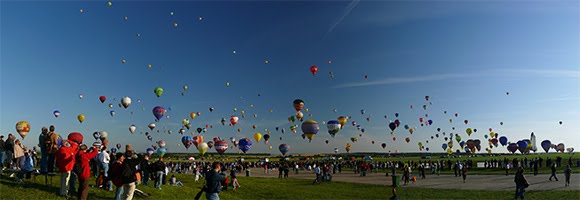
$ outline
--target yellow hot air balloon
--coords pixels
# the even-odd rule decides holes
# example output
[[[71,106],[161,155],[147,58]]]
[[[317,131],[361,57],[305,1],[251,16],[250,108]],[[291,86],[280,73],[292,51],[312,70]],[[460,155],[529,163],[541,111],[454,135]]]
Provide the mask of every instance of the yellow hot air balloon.
[[[490,135],[493,139],[494,138],[496,134],[497,133],[491,132]]]
[[[194,112],[191,112],[190,114],[190,118],[192,119],[196,119],[194,118],[198,115]]]
[[[254,135],[254,140],[255,138],[256,142],[259,142],[261,140],[262,136],[262,134],[258,132],[257,131]]]
[[[83,114],[79,114],[77,117],[78,120],[81,124],[85,119],[85,115]]]
[[[451,149],[452,148],[449,148],[448,150],[447,148],[447,152],[450,156],[453,152]]]
[[[272,148],[271,144],[270,146],[267,147],[271,150]]]
[[[29,123],[30,122],[24,121],[19,121],[16,125],[16,129],[20,136],[21,136],[23,140],[29,132],[31,127]]]

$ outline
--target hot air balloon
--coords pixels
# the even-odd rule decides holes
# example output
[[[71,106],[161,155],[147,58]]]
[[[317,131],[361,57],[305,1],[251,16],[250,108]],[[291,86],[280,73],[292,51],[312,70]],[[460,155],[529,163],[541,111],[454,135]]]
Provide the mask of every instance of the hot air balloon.
[[[121,105],[125,108],[129,107],[131,104],[131,98],[127,97],[123,97],[121,101]]]
[[[397,126],[394,122],[390,122],[392,123],[389,123],[389,128],[392,130],[390,131],[394,131],[397,127]]]
[[[560,144],[556,145],[556,150],[563,153],[565,149],[565,145],[562,143],[558,143]]]
[[[469,137],[472,133],[472,129],[471,128],[467,128],[466,131],[466,132]]]
[[[208,141],[207,144],[210,149],[214,147],[214,143],[216,142],[213,141]]]
[[[545,152],[548,153],[549,150],[552,144],[550,140],[545,140],[541,142],[541,145]]]
[[[517,145],[518,149],[522,154],[526,152],[528,147],[528,142],[523,140],[521,140],[517,142]]]
[[[243,138],[239,140],[238,145],[239,149],[244,153],[245,153],[251,148],[252,144],[251,140],[246,138]]]
[[[214,146],[215,150],[221,155],[223,155],[228,148],[228,146],[227,142],[223,141],[217,141]]]
[[[166,148],[158,148],[157,151],[157,155],[160,157],[162,157],[166,154],[167,150]]]
[[[261,140],[262,136],[262,134],[258,132],[257,131],[254,135],[254,140],[255,138],[256,142],[259,142]]]
[[[327,126],[329,134],[333,137],[338,133],[341,128],[341,125],[339,121],[335,120],[330,120],[327,122]]]
[[[203,136],[200,135],[192,137],[193,141],[193,143],[196,147],[197,148],[199,143],[202,143],[203,141]]]
[[[130,133],[133,134],[135,132],[136,128],[136,126],[135,125],[131,125],[129,128]]]
[[[233,127],[234,126],[237,124],[239,118],[237,116],[233,115],[230,117],[230,123]]]
[[[155,95],[158,97],[160,97],[163,93],[163,88],[159,87],[156,87],[154,90]]]
[[[80,113],[77,117],[78,120],[81,124],[85,119],[85,115],[81,114]]]
[[[151,123],[147,126],[151,129],[149,130],[152,130],[157,126],[153,123]]]
[[[443,143],[442,145],[442,149],[445,151],[447,149],[448,145],[449,144]]]
[[[410,138],[408,137],[406,137],[405,140],[408,144],[410,142]]]
[[[290,146],[287,144],[280,144],[279,146],[279,150],[284,157],[289,150],[290,150]]]
[[[317,122],[313,120],[306,120],[302,125],[302,131],[309,140],[311,141],[318,132],[319,130],[319,126]]]
[[[297,112],[302,110],[304,108],[304,104],[305,105],[303,100],[299,99],[295,99],[293,102],[293,106],[294,108]]]
[[[56,110],[53,112],[53,114],[57,119],[60,115],[60,111]]]
[[[199,152],[201,155],[202,156],[206,153],[209,148],[208,144],[204,142],[200,143],[197,146],[197,148]]]
[[[265,144],[267,144],[270,138],[270,134],[266,134],[263,136]]]
[[[343,128],[347,121],[347,118],[345,116],[341,116],[337,118],[337,122],[338,120],[341,126],[341,130]]]
[[[504,136],[503,136],[499,138],[499,142],[500,142],[502,146],[506,146],[508,143],[508,138]]]
[[[23,140],[29,132],[31,127],[29,123],[30,122],[24,121],[20,121],[16,123],[16,130],[20,136],[21,136]]]
[[[106,101],[106,97],[104,96],[100,96],[99,99],[101,102],[102,103],[104,103]]]
[[[386,143],[382,143],[381,146],[384,150],[386,147]]]
[[[318,67],[315,65],[314,65],[310,67],[310,71],[313,75],[317,75],[316,74],[318,71]]]

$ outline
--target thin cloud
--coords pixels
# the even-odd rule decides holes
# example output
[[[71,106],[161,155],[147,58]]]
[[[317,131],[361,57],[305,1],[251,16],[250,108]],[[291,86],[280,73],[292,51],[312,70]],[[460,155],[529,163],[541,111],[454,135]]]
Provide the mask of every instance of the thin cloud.
[[[381,85],[385,85],[405,83],[410,83],[421,82],[434,81],[450,79],[465,78],[475,76],[471,74],[435,74],[433,75],[422,76],[410,77],[388,78],[381,80],[369,82],[360,83],[348,83],[335,86],[332,88],[340,88],[357,87],[370,86]]]
[[[337,26],[343,21],[346,16],[350,14],[353,9],[357,6],[360,1],[361,0],[354,0],[350,2],[341,16],[338,20],[333,23],[329,29],[325,34],[323,37],[323,39],[330,33],[334,30],[336,26]]]
[[[529,69],[495,69],[469,73],[463,73],[435,74],[422,76],[406,77],[388,78],[380,80],[368,82],[359,82],[347,83],[334,86],[333,88],[338,88],[361,87],[366,86],[387,85],[407,83],[425,82],[447,80],[453,79],[454,80],[463,79],[473,77],[489,76],[528,77],[538,77],[561,78],[580,78],[580,70],[551,70]]]

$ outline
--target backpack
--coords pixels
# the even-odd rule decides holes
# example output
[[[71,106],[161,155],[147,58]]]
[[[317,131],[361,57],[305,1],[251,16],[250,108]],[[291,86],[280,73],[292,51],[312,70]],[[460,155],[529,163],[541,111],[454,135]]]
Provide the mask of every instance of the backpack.
[[[76,160],[73,168],[73,172],[79,176],[81,175],[83,171],[81,161],[82,163],[81,158],[82,158],[81,154],[77,153],[75,158],[77,158],[74,160]]]
[[[44,139],[44,147],[48,152],[52,151],[53,143],[51,139],[51,137],[54,133],[51,132],[45,136]]]
[[[122,166],[121,167],[121,179],[122,179],[124,183],[128,183],[133,182],[135,181],[135,177],[136,171],[134,167],[132,167],[127,163],[123,162]]]

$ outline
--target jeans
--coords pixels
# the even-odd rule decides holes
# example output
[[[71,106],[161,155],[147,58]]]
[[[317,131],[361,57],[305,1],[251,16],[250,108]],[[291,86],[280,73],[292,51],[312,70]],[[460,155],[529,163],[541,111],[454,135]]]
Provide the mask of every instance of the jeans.
[[[162,171],[157,171],[156,174],[157,178],[156,176],[155,187],[156,188],[161,188],[162,179],[164,174],[164,172]]]
[[[124,192],[123,186],[119,187],[117,187],[116,190],[115,196],[115,200],[122,200],[123,195],[122,195]]]
[[[149,176],[149,172],[148,170],[144,170],[142,171],[143,173],[142,181],[145,186],[148,186]]]
[[[219,200],[219,193],[206,193],[206,199],[209,200]]]
[[[108,177],[108,175],[109,163],[100,163],[100,167],[103,171],[104,169],[104,176],[107,177]]]
[[[48,156],[47,152],[42,152],[41,156],[40,167],[40,171],[41,173],[45,173],[47,172]]]
[[[75,173],[71,172],[71,173],[68,184],[70,187],[69,186],[69,191],[76,191],[76,183],[77,175]]]
[[[4,165],[4,162],[6,158],[6,154],[4,150],[1,150],[0,153],[0,166],[1,164],[3,168]]]
[[[73,174],[73,173],[69,171],[67,172],[61,172],[60,175],[60,190],[59,194],[62,196],[66,196],[68,193],[68,189],[73,185],[70,185],[71,174]]]
[[[54,172],[55,170],[54,171],[55,165],[55,154],[50,154],[46,155],[48,156],[48,163],[47,168],[48,172]]]
[[[123,199],[126,200],[131,200],[133,199],[134,191],[135,193],[136,183],[134,182],[130,183],[127,183],[123,185]]]
[[[524,199],[525,187],[524,185],[516,185],[516,191],[515,196],[516,194],[515,198],[517,199],[519,196],[522,200]]]

